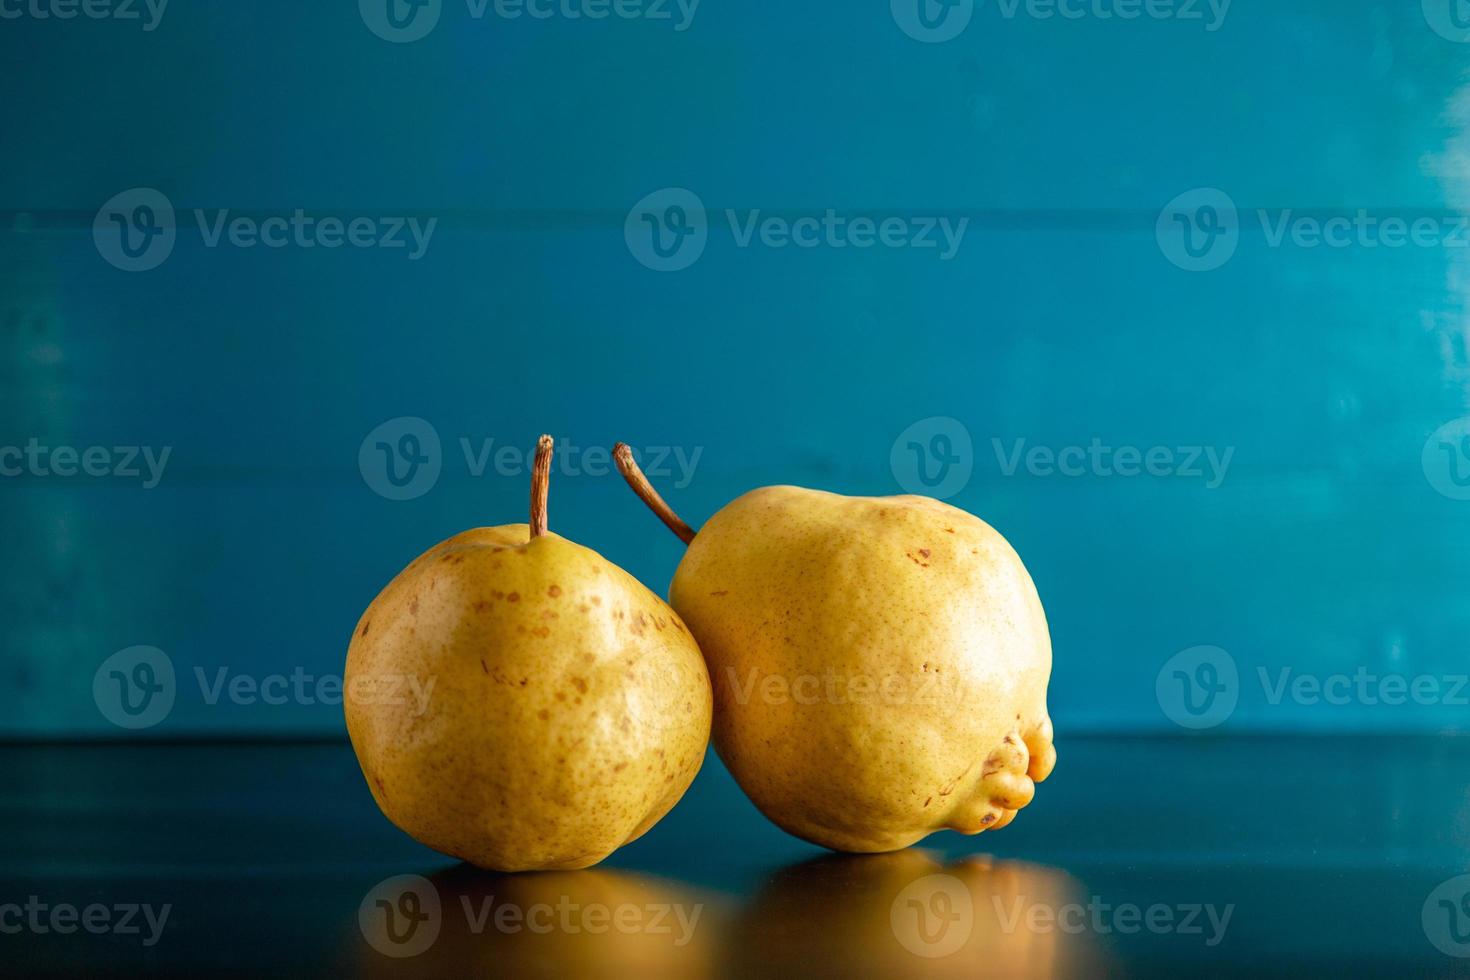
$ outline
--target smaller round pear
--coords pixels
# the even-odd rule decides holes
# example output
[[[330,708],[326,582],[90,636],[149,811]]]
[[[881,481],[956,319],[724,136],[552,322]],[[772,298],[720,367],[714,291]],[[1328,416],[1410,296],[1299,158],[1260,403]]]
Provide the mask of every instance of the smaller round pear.
[[[670,607],[615,563],[548,530],[546,503],[553,442],[542,436],[533,468],[530,523],[468,529],[426,551],[393,579],[365,610],[351,637],[344,680],[348,734],[373,797],[389,821],[431,848],[489,870],[576,870],[593,865],[649,830],[683,796],[702,764],[711,730],[712,693],[702,654],[684,622]]]

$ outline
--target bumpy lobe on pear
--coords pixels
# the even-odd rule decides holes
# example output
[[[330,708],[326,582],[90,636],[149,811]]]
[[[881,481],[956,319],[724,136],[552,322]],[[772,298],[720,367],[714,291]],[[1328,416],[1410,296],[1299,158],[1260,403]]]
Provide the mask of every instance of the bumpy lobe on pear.
[[[672,609],[628,574],[593,551],[550,533],[530,540],[526,524],[468,530],[432,548],[401,572],[370,605],[353,632],[344,682],[348,732],[375,801],[390,820],[423,844],[482,867],[504,871],[587,868],[645,832],[681,798],[703,762],[711,721],[711,693],[704,661],[688,629]],[[425,710],[411,697],[363,696],[359,691],[389,691],[394,676],[410,676],[430,692]]]
[[[1046,621],[1035,587],[1016,553],[998,532],[965,511],[919,495],[866,499],[778,485],[753,491],[729,503],[698,532],[674,577],[670,599],[701,644],[715,691],[715,747],[740,785],[768,818],[797,836],[839,851],[876,852],[903,848],[942,828],[974,833],[1008,824],[1056,762],[1046,698],[1052,655]]]

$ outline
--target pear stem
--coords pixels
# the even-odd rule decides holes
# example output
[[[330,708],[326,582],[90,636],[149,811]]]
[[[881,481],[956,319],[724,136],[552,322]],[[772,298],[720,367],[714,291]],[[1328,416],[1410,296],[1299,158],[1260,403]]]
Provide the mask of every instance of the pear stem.
[[[613,449],[613,457],[620,472],[634,492],[667,527],[687,545],[693,541],[697,533],[676,514],[649,482],[634,459],[631,448],[625,443],[618,442]]]
[[[548,503],[550,470],[553,452],[553,440],[550,435],[544,434],[539,438],[533,465],[530,495],[530,537],[534,539],[545,534],[548,529]]]

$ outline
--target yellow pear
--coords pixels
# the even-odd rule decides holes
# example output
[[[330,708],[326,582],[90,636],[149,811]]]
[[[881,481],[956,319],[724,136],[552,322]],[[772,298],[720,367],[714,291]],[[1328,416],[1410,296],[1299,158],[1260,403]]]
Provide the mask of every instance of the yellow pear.
[[[393,823],[429,847],[489,870],[584,869],[646,832],[680,799],[703,763],[711,722],[711,685],[698,647],[680,617],[636,579],[600,555],[546,530],[546,504],[552,440],[542,436],[533,473],[531,523],[468,530],[440,543],[411,563],[371,602],[352,635],[343,682],[347,730],[375,801]]]
[[[1038,594],[1020,558],[997,531],[967,512],[923,496],[853,497],[788,486],[758,488],[725,505],[697,534],[676,517],[640,473],[626,445],[618,444],[615,459],[632,487],[690,546],[670,586],[670,601],[694,633],[707,660],[715,697],[714,745],[735,779],[763,813],[791,834],[839,851],[880,852],[903,848],[942,828],[970,834],[1007,825],[1053,768],[1056,757],[1045,699],[1052,661],[1049,634]]]

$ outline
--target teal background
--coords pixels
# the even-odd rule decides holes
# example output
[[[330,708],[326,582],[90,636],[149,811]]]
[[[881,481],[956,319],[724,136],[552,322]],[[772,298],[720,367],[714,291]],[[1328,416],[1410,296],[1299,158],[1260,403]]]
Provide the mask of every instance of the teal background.
[[[172,446],[163,482],[27,475],[0,481],[0,734],[120,736],[92,699],[93,674],[113,652],[142,643],[166,651],[181,678],[176,706],[150,735],[341,732],[338,706],[205,703],[192,674],[339,673],[352,624],[379,587],[421,550],[464,527],[524,520],[527,473],[470,475],[458,440],[530,447],[542,430],[582,447],[626,441],[702,453],[688,487],[658,480],[670,503],[696,525],[741,491],[776,481],[872,495],[903,491],[889,455],[901,431],[935,415],[956,418],[973,438],[972,478],[951,500],[1004,532],[1031,569],[1049,614],[1056,654],[1050,701],[1058,730],[1179,730],[1161,708],[1154,682],[1174,653],[1208,643],[1231,653],[1243,685],[1226,730],[1460,730],[1470,717],[1465,704],[1269,704],[1255,673],[1464,675],[1470,631],[1470,504],[1439,493],[1421,458],[1430,434],[1467,411],[1466,248],[1271,247],[1255,210],[1457,219],[1466,202],[1470,49],[1433,31],[1417,3],[1235,1],[1219,30],[1177,20],[1007,19],[988,1],[954,41],[922,44],[898,29],[887,3],[703,2],[685,32],[668,22],[475,19],[451,0],[426,38],[395,45],[370,33],[354,4],[170,3],[155,31],[117,20],[0,19],[8,92],[0,113],[0,444]],[[413,262],[401,250],[204,247],[190,209],[439,218],[428,252]],[[954,260],[923,250],[736,247],[722,211],[969,217]],[[600,551],[664,593],[681,549],[610,474],[553,477],[552,527]],[[1085,446],[1094,436],[1111,445],[1233,447],[1227,479],[1003,474],[990,442]],[[639,264],[624,241],[624,218],[639,199],[666,186],[692,189],[712,213],[707,249],[689,269],[662,274]],[[135,186],[160,190],[181,216],[175,250],[157,269],[125,273],[98,254],[91,223],[106,200]],[[442,439],[442,476],[422,497],[394,502],[372,491],[357,463],[367,433],[400,415],[428,419]],[[1239,248],[1210,273],[1178,269],[1155,241],[1159,212],[1180,193],[1219,187],[1241,208]]]

